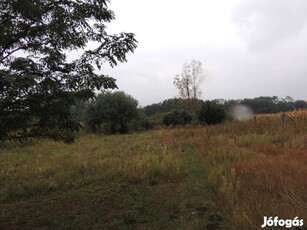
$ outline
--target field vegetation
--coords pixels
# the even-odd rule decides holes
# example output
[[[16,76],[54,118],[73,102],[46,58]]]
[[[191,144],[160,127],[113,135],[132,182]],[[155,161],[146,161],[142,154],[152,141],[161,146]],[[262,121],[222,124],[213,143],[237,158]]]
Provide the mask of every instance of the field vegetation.
[[[190,144],[197,152],[205,170],[209,171],[208,180],[218,195],[218,205],[233,229],[259,229],[264,216],[276,216],[287,219],[298,216],[306,220],[307,194],[307,115],[306,110],[277,115],[257,116],[254,121],[246,122],[233,122],[229,124],[198,128],[183,129],[176,133],[178,137]]]
[[[262,116],[247,122],[234,122],[211,126],[194,126],[165,129],[121,135],[82,135],[76,143],[69,145],[42,140],[26,144],[8,142],[0,143],[0,229],[259,229],[263,221],[263,216],[276,216],[287,219],[297,217],[306,220],[307,192],[307,111],[300,111],[278,116]]]
[[[106,26],[116,18],[107,0],[83,1],[25,1],[5,0],[0,2],[0,211],[0,229],[187,229],[259,229],[265,216],[277,216],[284,219],[298,218],[307,220],[307,118],[306,111],[284,112],[307,108],[307,102],[302,100],[295,101],[290,97],[259,97],[252,99],[202,101],[201,96],[201,84],[205,77],[201,61],[194,60],[184,65],[180,74],[176,75],[173,82],[181,98],[170,99],[140,108],[136,99],[123,92],[107,91],[117,89],[116,79],[104,73],[105,63],[113,67],[127,61],[127,55],[134,52],[138,44],[134,33],[108,34]],[[146,91],[146,86],[138,82],[129,82]],[[267,113],[281,113],[273,116]]]

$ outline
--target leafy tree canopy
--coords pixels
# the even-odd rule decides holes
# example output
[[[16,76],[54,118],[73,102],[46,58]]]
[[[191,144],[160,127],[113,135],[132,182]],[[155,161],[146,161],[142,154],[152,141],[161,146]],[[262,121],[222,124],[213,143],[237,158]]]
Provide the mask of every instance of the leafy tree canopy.
[[[126,62],[126,54],[135,50],[137,41],[132,33],[122,33],[115,35],[109,35],[106,31],[106,24],[114,20],[114,13],[107,7],[108,0],[1,0],[0,5],[0,140],[13,139],[18,140],[45,137],[60,141],[73,142],[79,127],[78,123],[72,119],[69,109],[75,100],[85,100],[94,96],[95,90],[112,89],[116,88],[115,79],[105,75],[96,73],[95,69],[101,69],[103,64],[107,62],[113,67],[119,62]],[[83,52],[72,60],[67,58],[67,54],[73,50]],[[89,41],[97,46],[92,49],[87,48]]]
[[[92,132],[101,132],[105,134],[126,133],[128,130],[129,123],[138,116],[138,108],[137,110],[138,103],[135,99],[128,95],[123,92],[113,92],[115,93],[107,92],[100,94],[94,99],[88,105],[85,117],[86,122]]]

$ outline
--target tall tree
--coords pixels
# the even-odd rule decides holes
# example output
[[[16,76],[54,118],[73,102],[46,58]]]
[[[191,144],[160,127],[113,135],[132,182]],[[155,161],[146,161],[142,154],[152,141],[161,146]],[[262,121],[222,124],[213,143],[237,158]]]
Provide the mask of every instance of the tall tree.
[[[73,142],[79,127],[78,123],[72,118],[69,110],[76,100],[85,100],[93,97],[96,90],[112,89],[117,88],[114,78],[101,74],[96,73],[95,69],[101,69],[103,64],[107,62],[113,67],[119,62],[125,62],[127,53],[135,50],[137,42],[132,33],[122,33],[115,35],[109,35],[106,31],[106,24],[114,20],[114,14],[108,7],[108,0],[1,0],[0,5],[0,140],[14,139],[19,140],[44,137],[66,142]],[[67,54],[74,50],[80,52],[78,56],[67,58]],[[92,48],[87,44],[90,42],[96,48]]]
[[[204,75],[203,71],[202,64],[200,61],[192,60],[190,64],[186,63],[184,65],[181,74],[176,75],[174,79],[174,84],[179,90],[179,95],[184,98],[187,99],[196,99],[201,97],[201,92],[202,94],[200,87],[204,79]]]

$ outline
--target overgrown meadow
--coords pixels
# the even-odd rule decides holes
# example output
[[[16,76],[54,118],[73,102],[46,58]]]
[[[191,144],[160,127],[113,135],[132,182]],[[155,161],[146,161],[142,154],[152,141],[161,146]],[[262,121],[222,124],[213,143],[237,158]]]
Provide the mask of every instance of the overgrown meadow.
[[[273,116],[259,116],[248,122],[234,122],[211,126],[194,126],[143,132],[133,134],[104,136],[82,135],[76,143],[68,145],[46,141],[42,141],[23,144],[8,142],[0,143],[0,229],[260,229],[263,222],[263,216],[275,216],[286,219],[298,217],[307,221],[307,116],[306,111]]]

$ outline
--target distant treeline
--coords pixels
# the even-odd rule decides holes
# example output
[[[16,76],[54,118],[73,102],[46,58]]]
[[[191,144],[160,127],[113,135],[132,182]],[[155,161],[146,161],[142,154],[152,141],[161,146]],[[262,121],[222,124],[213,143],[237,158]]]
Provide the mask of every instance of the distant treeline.
[[[209,101],[205,101],[198,99],[185,99],[177,98],[164,100],[163,102],[146,106],[142,108],[138,107],[138,102],[133,98],[123,92],[105,92],[89,101],[76,101],[75,105],[70,108],[71,114],[74,120],[80,123],[87,131],[91,132],[108,134],[119,133],[123,133],[140,130],[146,130],[154,127],[183,125],[192,124],[217,124],[225,121],[229,121],[233,120],[233,108],[237,105],[243,105],[247,107],[255,114],[265,114],[283,112],[301,109],[307,109],[307,102],[302,100],[294,100],[290,97],[283,98],[279,98],[275,96],[271,97],[258,97],[253,99],[231,100],[218,99]]]
[[[173,111],[179,111],[184,110],[189,112],[198,110],[202,105],[204,101],[203,100],[195,99],[190,99],[172,98],[174,99],[169,99],[162,101],[164,102],[157,103],[143,107],[143,111],[145,115],[149,117],[156,114],[161,113],[165,113]]]
[[[256,114],[262,114],[283,112],[295,110],[300,109],[307,109],[307,102],[303,100],[294,100],[288,96],[285,98],[278,98],[279,97],[275,96],[270,97],[257,97],[252,99],[234,100],[228,100],[220,99],[212,100],[223,106],[226,111],[230,111],[235,105],[239,104],[244,105],[248,107]],[[194,111],[200,108],[203,102],[202,100],[192,99],[192,103],[184,99],[174,98],[176,99],[168,99],[161,102],[146,106],[143,109],[144,114],[149,117],[160,113],[165,113],[176,110],[181,110]]]

